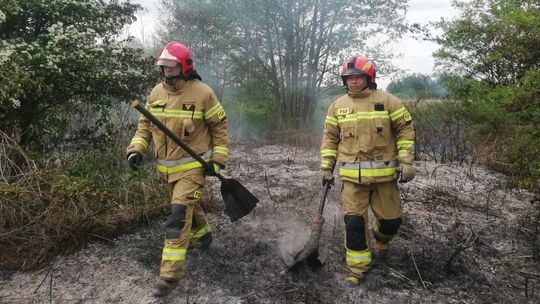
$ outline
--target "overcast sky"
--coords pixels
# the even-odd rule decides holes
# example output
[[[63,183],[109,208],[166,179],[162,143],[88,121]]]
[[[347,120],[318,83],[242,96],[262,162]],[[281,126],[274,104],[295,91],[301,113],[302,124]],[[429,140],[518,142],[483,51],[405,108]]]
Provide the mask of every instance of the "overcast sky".
[[[433,74],[434,62],[432,54],[437,48],[436,44],[431,42],[415,40],[411,37],[405,37],[393,44],[389,45],[390,49],[395,51],[400,55],[395,59],[394,64],[408,73],[412,73]],[[437,21],[442,18],[451,19],[457,15],[457,11],[451,5],[451,0],[409,0],[409,9],[406,16],[408,21],[423,24],[433,21]],[[130,34],[140,38],[142,32],[140,24],[144,24],[144,31],[148,36],[154,26],[155,17],[158,13],[159,0],[133,0],[130,2],[139,3],[148,10],[142,14],[139,14],[137,23],[130,28]],[[383,75],[379,75],[378,82],[379,88],[385,88],[391,80]]]

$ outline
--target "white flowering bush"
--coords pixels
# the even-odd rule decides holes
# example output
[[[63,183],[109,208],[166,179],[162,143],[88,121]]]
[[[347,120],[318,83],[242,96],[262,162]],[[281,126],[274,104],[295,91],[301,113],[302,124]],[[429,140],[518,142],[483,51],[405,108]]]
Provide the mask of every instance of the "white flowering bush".
[[[0,129],[19,138],[24,146],[43,145],[44,141],[62,138],[66,129],[66,122],[75,110],[78,115],[92,115],[105,124],[107,111],[114,103],[125,102],[144,96],[153,82],[152,59],[142,57],[142,50],[130,47],[131,39],[122,36],[123,27],[135,21],[134,13],[141,7],[127,2],[91,0],[0,0],[0,107]],[[79,112],[84,107],[84,113]]]

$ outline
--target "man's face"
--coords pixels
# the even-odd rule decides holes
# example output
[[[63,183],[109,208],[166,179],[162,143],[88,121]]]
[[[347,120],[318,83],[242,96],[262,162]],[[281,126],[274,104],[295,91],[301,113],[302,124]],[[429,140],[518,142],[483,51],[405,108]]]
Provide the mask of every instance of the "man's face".
[[[364,90],[367,85],[367,81],[368,77],[367,75],[351,75],[346,78],[346,83],[349,91],[360,91]]]
[[[173,67],[166,66],[162,66],[163,68],[164,76],[167,77],[172,77],[180,75],[181,70],[180,65],[181,64],[177,64]]]

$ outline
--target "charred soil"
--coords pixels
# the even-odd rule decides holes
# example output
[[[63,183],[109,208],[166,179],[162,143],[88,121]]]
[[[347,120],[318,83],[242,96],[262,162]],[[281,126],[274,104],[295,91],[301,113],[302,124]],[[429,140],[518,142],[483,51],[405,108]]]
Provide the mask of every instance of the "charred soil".
[[[163,238],[162,229],[166,214],[133,233],[113,239],[97,237],[83,249],[73,254],[56,256],[47,266],[33,271],[0,271],[0,303],[366,303],[538,303],[540,299],[540,285],[538,207],[530,203],[533,195],[525,191],[509,190],[504,187],[504,177],[480,167],[418,161],[418,175],[411,183],[400,184],[404,210],[404,222],[386,257],[375,256],[372,268],[359,287],[348,286],[344,281],[343,223],[339,195],[339,182],[329,193],[320,245],[322,267],[313,270],[304,264],[289,272],[280,259],[280,251],[306,241],[309,235],[309,224],[315,213],[322,188],[318,173],[318,153],[316,149],[290,145],[235,144],[228,172],[260,198],[259,206],[249,215],[233,224],[220,210],[209,214],[215,240],[207,251],[189,250],[185,275],[173,293],[165,299],[155,299],[150,295],[151,286],[157,280]],[[219,186],[216,180],[208,180],[211,193],[218,197]]]

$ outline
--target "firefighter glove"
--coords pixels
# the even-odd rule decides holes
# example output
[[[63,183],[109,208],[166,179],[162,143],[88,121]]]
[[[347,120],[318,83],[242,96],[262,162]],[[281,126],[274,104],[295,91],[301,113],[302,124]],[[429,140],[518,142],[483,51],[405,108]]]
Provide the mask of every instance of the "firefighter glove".
[[[399,182],[401,183],[405,183],[411,181],[415,176],[416,170],[413,164],[402,163],[399,170],[400,170],[400,177]]]
[[[332,184],[334,183],[334,180],[333,171],[329,170],[321,170],[322,183],[323,187],[327,181],[328,182]]]
[[[223,169],[225,166],[219,163],[212,160],[208,162],[208,166],[205,166],[205,175],[208,176],[215,176],[220,173],[221,169]]]
[[[133,170],[138,170],[139,167],[142,161],[142,155],[138,152],[133,152],[128,155],[128,161],[129,167]]]

